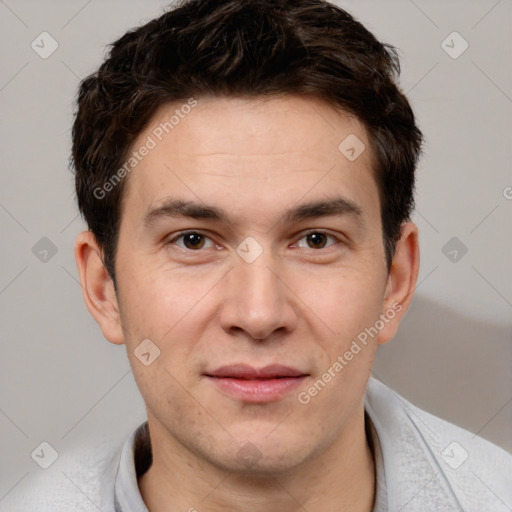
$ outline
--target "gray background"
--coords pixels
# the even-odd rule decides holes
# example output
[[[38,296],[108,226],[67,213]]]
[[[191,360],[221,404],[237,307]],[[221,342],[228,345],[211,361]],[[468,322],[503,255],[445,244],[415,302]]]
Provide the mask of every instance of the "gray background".
[[[512,74],[510,65],[512,4],[511,0],[443,1],[400,0],[386,1],[339,1],[382,40],[399,47],[403,71],[401,85],[408,94],[428,143],[418,172],[417,209],[414,219],[419,224],[422,261],[417,296],[395,340],[380,348],[374,374],[421,408],[455,423],[512,451],[512,269],[512,139]],[[42,441],[48,441],[59,453],[106,433],[120,440],[145,418],[144,406],[130,372],[124,348],[106,342],[83,304],[73,253],[74,236],[84,227],[74,204],[73,177],[67,168],[74,97],[79,81],[99,65],[106,46],[129,28],[162,13],[166,1],[56,1],[0,0],[0,33],[3,60],[0,68],[1,148],[0,222],[1,228],[0,302],[2,334],[0,368],[0,426],[1,444],[0,501],[30,474],[42,471],[29,456]],[[54,53],[44,60],[30,45],[46,30],[60,45]],[[470,46],[455,59],[444,51],[442,42],[456,30]],[[454,54],[461,52],[463,41],[451,35],[443,46]],[[37,252],[46,247],[42,237],[49,238],[57,251],[55,255]],[[444,247],[452,237],[458,237],[454,246]],[[462,256],[462,243],[468,251]]]

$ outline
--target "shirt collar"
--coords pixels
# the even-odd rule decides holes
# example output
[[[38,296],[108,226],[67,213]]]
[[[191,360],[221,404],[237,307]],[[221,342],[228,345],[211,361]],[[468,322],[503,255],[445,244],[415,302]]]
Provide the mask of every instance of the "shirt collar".
[[[115,512],[148,512],[139,490],[137,480],[149,467],[152,461],[152,455],[149,434],[148,423],[144,422],[129,437],[124,444],[122,450],[119,464],[115,480],[114,494]]]

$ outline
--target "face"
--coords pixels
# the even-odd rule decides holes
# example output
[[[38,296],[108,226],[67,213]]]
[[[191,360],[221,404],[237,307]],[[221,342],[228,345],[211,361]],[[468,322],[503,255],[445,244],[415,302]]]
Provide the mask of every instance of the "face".
[[[285,472],[324,452],[336,443],[362,413],[363,398],[377,343],[395,331],[401,305],[392,305],[384,251],[378,189],[371,168],[370,144],[361,122],[313,98],[290,96],[270,99],[200,98],[166,133],[160,128],[181,105],[164,105],[134,144],[134,150],[153,140],[155,144],[132,170],[124,194],[116,262],[118,327],[103,329],[107,339],[125,343],[135,378],[146,404],[152,436],[170,447],[177,446],[226,471]]]

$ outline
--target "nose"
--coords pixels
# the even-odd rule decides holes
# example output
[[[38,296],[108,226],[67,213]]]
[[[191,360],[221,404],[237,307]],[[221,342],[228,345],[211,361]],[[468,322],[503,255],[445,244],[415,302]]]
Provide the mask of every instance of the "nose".
[[[272,257],[265,257],[265,251],[256,261],[249,263],[242,260],[238,261],[235,268],[226,276],[220,319],[222,328],[230,334],[244,333],[253,340],[266,340],[279,333],[291,332],[296,328],[298,320],[297,308],[293,293],[286,284],[282,270],[272,261]]]

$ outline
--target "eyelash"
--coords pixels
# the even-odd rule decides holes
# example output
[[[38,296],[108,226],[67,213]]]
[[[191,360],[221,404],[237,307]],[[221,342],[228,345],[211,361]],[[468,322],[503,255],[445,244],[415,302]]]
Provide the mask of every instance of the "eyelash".
[[[311,229],[304,233],[298,240],[299,241],[303,239],[312,234],[319,234],[324,235],[329,238],[335,241],[335,243],[328,246],[317,249],[313,248],[307,248],[316,252],[323,249],[330,247],[336,243],[342,243],[341,239],[325,231],[316,229]],[[200,235],[214,242],[211,238],[200,231],[196,230],[188,230],[179,233],[174,237],[168,241],[168,244],[174,244],[178,240],[190,234],[195,234]],[[202,248],[195,250],[184,247],[179,247],[182,249],[189,252],[199,252]]]

